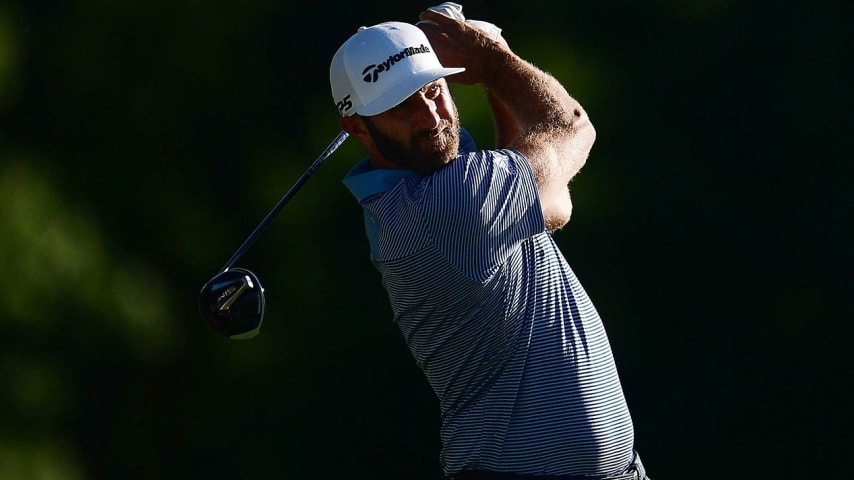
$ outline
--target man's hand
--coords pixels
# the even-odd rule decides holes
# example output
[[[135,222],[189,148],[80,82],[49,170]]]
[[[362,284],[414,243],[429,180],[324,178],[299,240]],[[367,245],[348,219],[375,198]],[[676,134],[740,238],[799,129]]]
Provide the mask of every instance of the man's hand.
[[[452,2],[446,2],[437,6],[429,8],[428,10],[437,12],[454,19],[465,22],[485,32],[492,38],[506,45],[508,44],[501,34],[502,29],[491,23],[486,21],[466,19],[462,11],[462,5]],[[418,23],[430,23],[430,20],[423,20]]]
[[[465,21],[450,17],[433,10],[426,10],[420,14],[421,21],[417,24],[426,34],[441,63],[446,66],[458,66],[466,68],[466,72],[449,77],[449,82],[471,85],[483,82],[483,55],[490,50],[509,50],[506,41],[499,36],[500,40],[496,40],[485,31]]]

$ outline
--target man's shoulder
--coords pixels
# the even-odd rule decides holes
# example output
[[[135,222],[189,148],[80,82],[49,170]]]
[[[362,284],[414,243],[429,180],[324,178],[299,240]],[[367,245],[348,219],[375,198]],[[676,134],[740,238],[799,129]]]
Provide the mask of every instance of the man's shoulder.
[[[533,181],[533,174],[530,166],[525,157],[517,151],[510,149],[489,149],[469,151],[461,154],[445,168],[436,172],[440,176],[462,177],[465,181],[494,180],[505,177],[509,180],[514,178],[519,173],[528,177]]]

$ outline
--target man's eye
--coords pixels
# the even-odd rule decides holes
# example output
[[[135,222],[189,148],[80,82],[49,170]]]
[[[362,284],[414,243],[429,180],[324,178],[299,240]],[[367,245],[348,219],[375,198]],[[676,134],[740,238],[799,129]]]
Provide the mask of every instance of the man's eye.
[[[430,98],[434,98],[440,94],[441,92],[441,88],[438,84],[434,84],[429,86],[426,93]]]

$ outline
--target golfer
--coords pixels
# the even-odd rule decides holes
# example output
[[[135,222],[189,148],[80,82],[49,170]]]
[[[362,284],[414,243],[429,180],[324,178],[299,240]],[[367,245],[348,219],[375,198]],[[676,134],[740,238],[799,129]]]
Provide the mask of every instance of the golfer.
[[[572,205],[567,185],[585,162],[596,135],[586,112],[555,79],[513,53],[493,24],[465,22],[460,5],[446,4],[422,13],[418,25],[392,22],[361,28],[336,51],[329,68],[332,92],[343,129],[365,146],[368,156],[350,171],[343,181],[363,207],[371,260],[382,276],[397,326],[440,402],[442,451],[440,458],[446,477],[458,479],[647,479],[634,447],[633,427],[602,320],[551,236],[569,221]],[[486,93],[497,129],[497,149],[479,150],[462,127],[447,82],[482,85]]]

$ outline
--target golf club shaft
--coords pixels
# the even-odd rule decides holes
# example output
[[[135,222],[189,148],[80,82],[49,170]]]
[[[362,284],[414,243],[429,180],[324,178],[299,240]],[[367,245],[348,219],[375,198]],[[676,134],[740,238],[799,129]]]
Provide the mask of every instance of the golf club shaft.
[[[231,257],[221,271],[231,268],[234,264],[251,246],[269,225],[273,219],[315,172],[340,145],[345,141],[348,136],[347,132],[341,131],[337,136],[321,154],[310,166],[287,192]]]

